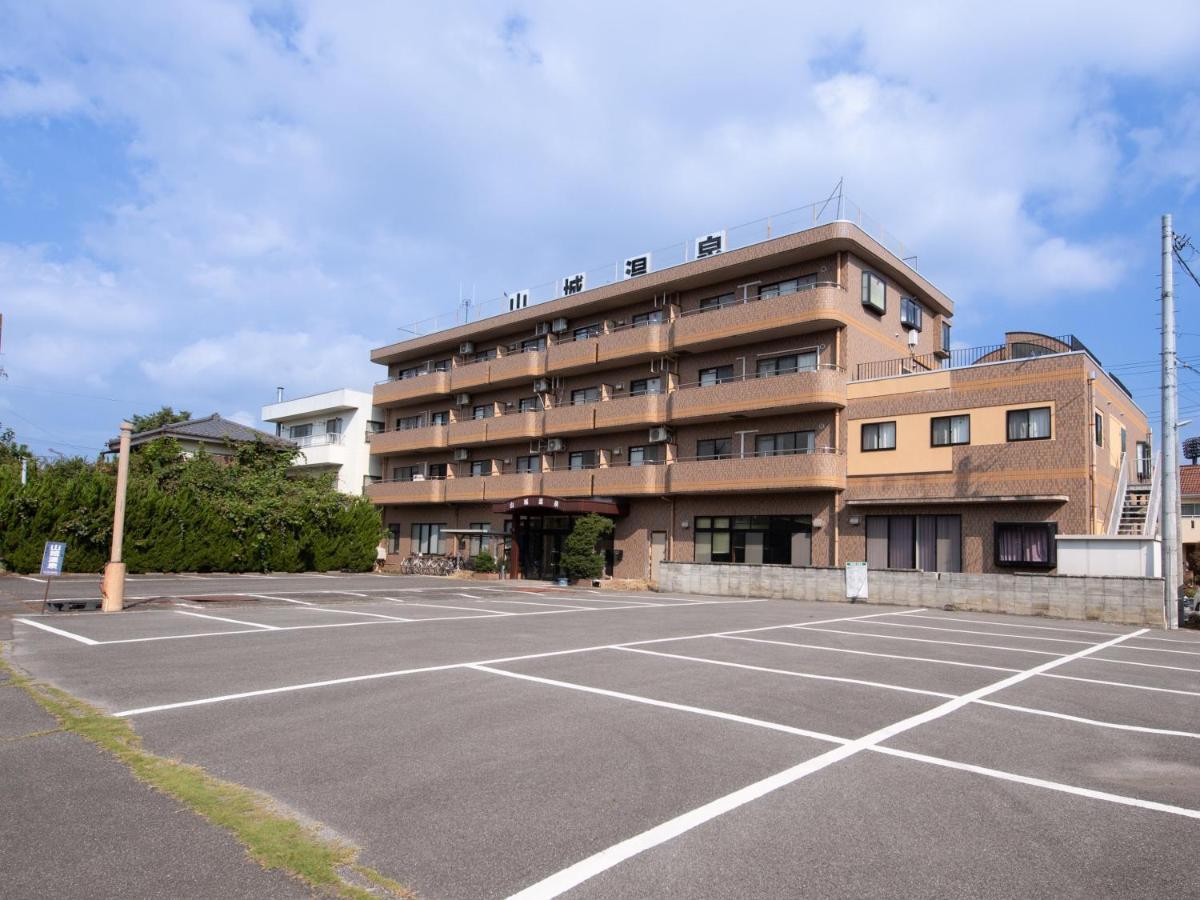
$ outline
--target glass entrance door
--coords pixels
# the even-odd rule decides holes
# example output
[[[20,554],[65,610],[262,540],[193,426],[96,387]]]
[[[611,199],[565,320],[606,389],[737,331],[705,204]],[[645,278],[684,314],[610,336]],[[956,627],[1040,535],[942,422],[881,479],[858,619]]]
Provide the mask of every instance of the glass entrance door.
[[[521,578],[535,580],[551,580],[559,576],[559,564],[563,541],[573,526],[573,518],[569,516],[537,515],[520,516],[516,534],[520,554],[519,561]]]

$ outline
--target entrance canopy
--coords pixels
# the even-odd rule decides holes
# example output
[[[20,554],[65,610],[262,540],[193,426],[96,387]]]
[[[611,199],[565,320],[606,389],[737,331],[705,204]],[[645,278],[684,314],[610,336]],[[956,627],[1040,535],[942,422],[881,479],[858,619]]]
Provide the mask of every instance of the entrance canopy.
[[[496,513],[511,513],[515,515],[568,515],[594,513],[612,516],[622,516],[626,512],[616,500],[602,498],[582,499],[568,499],[539,495],[529,495],[493,504],[492,511]]]

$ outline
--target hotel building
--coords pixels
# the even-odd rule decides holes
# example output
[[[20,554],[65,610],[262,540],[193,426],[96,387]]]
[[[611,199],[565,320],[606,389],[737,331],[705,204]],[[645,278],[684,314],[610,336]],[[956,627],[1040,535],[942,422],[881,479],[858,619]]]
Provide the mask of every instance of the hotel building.
[[[839,220],[732,249],[723,234],[696,240],[694,258],[660,269],[627,259],[624,277],[585,291],[582,278],[564,279],[560,296],[527,307],[519,293],[506,312],[378,348],[371,357],[388,371],[372,395],[385,429],[371,436],[370,454],[380,462],[381,479],[366,490],[383,511],[392,561],[420,553],[470,553],[492,541],[512,575],[544,579],[558,574],[558,552],[575,516],[596,510],[615,519],[609,570],[617,578],[654,580],[660,560],[830,567],[865,558],[873,566],[957,571],[1054,570],[1056,533],[1101,533],[1129,487],[1149,480],[1147,418],[1078,340],[1014,332],[1003,344],[970,352],[950,349],[952,300],[854,222]]]

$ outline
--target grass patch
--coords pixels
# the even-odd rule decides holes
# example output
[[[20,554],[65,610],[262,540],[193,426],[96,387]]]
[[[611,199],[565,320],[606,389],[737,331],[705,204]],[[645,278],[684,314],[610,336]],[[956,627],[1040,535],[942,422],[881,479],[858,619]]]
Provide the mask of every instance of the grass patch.
[[[9,672],[13,685],[23,688],[60,723],[60,729],[78,734],[121,761],[135,777],[233,834],[253,859],[265,868],[282,870],[325,893],[354,900],[369,900],[380,897],[415,898],[410,890],[356,861],[359,849],[325,837],[312,825],[283,814],[269,797],[240,785],[213,777],[200,767],[159,756],[143,749],[138,735],[126,720],[109,716],[65,692],[27,677],[0,654],[0,670]],[[351,879],[370,883],[370,889],[352,883]]]

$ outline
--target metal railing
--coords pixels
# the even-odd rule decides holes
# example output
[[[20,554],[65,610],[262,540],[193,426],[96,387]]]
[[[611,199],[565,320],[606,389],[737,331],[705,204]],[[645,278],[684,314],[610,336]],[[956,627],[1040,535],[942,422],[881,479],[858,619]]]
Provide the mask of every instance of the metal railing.
[[[343,445],[345,436],[341,433],[326,433],[314,434],[302,437],[294,438],[288,438],[300,448],[332,445]]]
[[[778,293],[773,292],[764,296],[760,293],[750,294],[749,289],[760,285],[747,285],[742,297],[735,296],[731,299],[707,306],[703,306],[681,311],[679,316],[682,318],[716,311],[750,303],[775,299],[822,288],[840,288],[837,282],[825,280],[799,285],[794,289]]]
[[[714,228],[709,234],[725,232],[725,245],[722,252],[729,252],[839,221],[851,222],[914,270],[909,260],[915,260],[906,246],[844,194],[836,193],[829,198],[734,226]],[[404,325],[399,330],[407,337],[417,337],[511,312],[508,295],[504,294],[481,301],[463,299],[454,310]],[[647,273],[659,272],[695,261],[694,240],[689,240],[651,250]],[[624,259],[584,271],[586,289],[570,296],[577,296],[624,280]],[[528,307],[562,297],[562,277],[528,288]]]
[[[1126,453],[1122,451],[1120,459],[1120,474],[1112,496],[1107,525],[1107,535],[1117,535],[1118,533],[1128,485],[1128,471],[1126,457]]]
[[[791,375],[810,373],[820,371],[843,371],[842,366],[832,363],[819,363],[814,366],[798,368],[794,370],[779,372],[746,372],[709,381],[686,382],[676,385],[676,390],[686,390],[698,388],[715,387],[720,385],[753,380],[785,377]]]
[[[1162,502],[1162,482],[1163,478],[1162,465],[1162,455],[1161,450],[1156,456],[1151,475],[1151,488],[1150,495],[1147,505],[1147,513],[1143,531],[1143,536],[1152,538],[1157,536],[1160,523],[1160,513]]]

